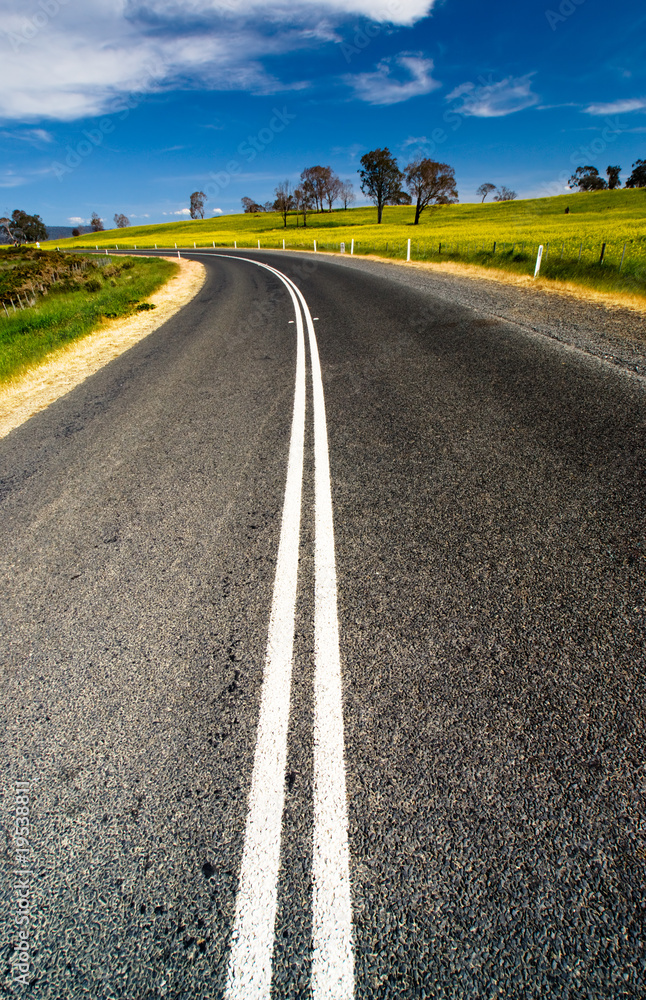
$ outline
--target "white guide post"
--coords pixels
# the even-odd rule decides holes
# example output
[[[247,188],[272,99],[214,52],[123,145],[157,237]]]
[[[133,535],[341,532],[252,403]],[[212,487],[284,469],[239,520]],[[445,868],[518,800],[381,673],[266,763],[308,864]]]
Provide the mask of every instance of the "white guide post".
[[[407,242],[407,262],[411,261],[410,260],[411,250],[411,239],[409,238]]]
[[[317,252],[317,244],[315,239],[313,242],[314,248],[314,252]]]
[[[351,255],[353,255],[354,251],[354,237],[351,241]]]
[[[260,240],[258,240],[258,249],[260,249]]]
[[[283,244],[283,250],[285,250],[285,240],[284,238],[282,242]]]
[[[543,245],[539,245],[538,250],[535,269],[534,278],[538,276],[540,270],[543,252]]]

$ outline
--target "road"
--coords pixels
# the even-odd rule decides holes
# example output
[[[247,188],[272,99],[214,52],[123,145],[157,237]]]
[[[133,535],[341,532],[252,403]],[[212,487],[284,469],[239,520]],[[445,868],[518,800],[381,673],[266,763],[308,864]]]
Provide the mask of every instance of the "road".
[[[203,291],[170,322],[0,442],[1,501],[3,821],[5,861],[15,883],[14,783],[27,783],[30,855],[22,858],[29,902],[27,987],[10,983],[17,939],[12,894],[2,923],[3,995],[98,1000],[261,1000],[273,998],[478,998],[642,998],[646,996],[645,623],[645,380],[420,286],[320,257],[246,251],[198,256],[209,271]]]

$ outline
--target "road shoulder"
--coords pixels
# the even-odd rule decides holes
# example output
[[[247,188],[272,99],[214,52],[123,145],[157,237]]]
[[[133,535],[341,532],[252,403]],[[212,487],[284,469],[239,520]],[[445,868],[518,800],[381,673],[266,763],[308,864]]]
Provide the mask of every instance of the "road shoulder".
[[[77,341],[54,352],[41,365],[0,387],[0,438],[70,391],[94,373],[164,324],[199,293],[206,280],[206,268],[202,263],[186,259],[166,258],[180,264],[180,271],[146,300],[155,306],[154,310],[141,312],[129,317],[104,322],[98,330]]]

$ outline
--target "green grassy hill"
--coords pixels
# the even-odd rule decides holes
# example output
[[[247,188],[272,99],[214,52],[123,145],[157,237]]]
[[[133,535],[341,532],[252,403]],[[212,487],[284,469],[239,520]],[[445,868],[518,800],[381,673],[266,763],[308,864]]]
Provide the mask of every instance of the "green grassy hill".
[[[51,241],[43,247],[126,248],[180,247],[241,247],[281,247],[284,238],[288,249],[312,249],[315,239],[319,250],[338,250],[343,241],[348,252],[353,238],[355,253],[371,253],[391,257],[403,257],[410,238],[412,259],[433,260],[452,259],[532,273],[538,244],[545,245],[542,276],[585,282],[602,287],[611,286],[646,295],[646,189],[569,194],[546,198],[497,203],[449,205],[426,210],[418,226],[413,226],[413,207],[386,207],[382,224],[376,225],[376,211],[373,207],[309,214],[306,228],[291,214],[286,230],[278,213],[241,214],[202,220],[188,220],[102,232],[62,241]],[[599,267],[602,245],[606,243],[603,262]]]

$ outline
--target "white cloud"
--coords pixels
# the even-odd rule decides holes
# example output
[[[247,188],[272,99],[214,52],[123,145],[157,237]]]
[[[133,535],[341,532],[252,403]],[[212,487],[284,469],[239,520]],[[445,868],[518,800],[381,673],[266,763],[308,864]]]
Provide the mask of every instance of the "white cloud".
[[[167,214],[170,214],[178,216],[190,216],[190,209],[188,208],[183,208],[179,210]]]
[[[98,115],[124,106],[125,98],[169,89],[175,86],[270,93],[306,85],[302,83],[285,85],[264,69],[263,58],[319,45],[335,38],[335,25],[360,15],[385,23],[409,26],[428,14],[435,0],[387,0],[375,7],[373,0],[283,0],[268,6],[265,0],[86,0],[82,5],[58,3],[58,13],[47,15],[44,3],[28,14],[23,0],[4,0],[0,56],[4,77],[12,83],[0,93],[0,116],[7,120],[40,121],[48,119],[66,121]]]
[[[78,226],[83,225],[87,222],[84,218],[78,217],[69,217],[68,220],[73,226]]]
[[[429,93],[442,85],[432,77],[433,61],[425,58],[421,53],[411,53],[403,52],[396,56],[385,58],[378,63],[375,71],[353,75],[346,75],[345,80],[353,87],[356,97],[373,105],[390,105]]]
[[[586,113],[594,115],[612,115],[628,113],[641,110],[646,109],[646,98],[629,99],[619,100],[613,102],[592,104],[585,109]]]
[[[213,208],[212,211],[212,213],[217,214],[223,214],[223,210],[220,208]]]
[[[40,128],[28,129],[12,131],[4,131],[0,132],[0,137],[25,142],[37,146],[53,142],[54,140],[52,135],[44,129]]]
[[[447,96],[446,100],[462,102],[454,110],[467,116],[486,117],[499,117],[508,115],[536,105],[539,101],[539,97],[531,92],[532,73],[517,78],[509,77],[495,83],[490,80],[481,80],[479,84],[467,82],[459,86]]]

